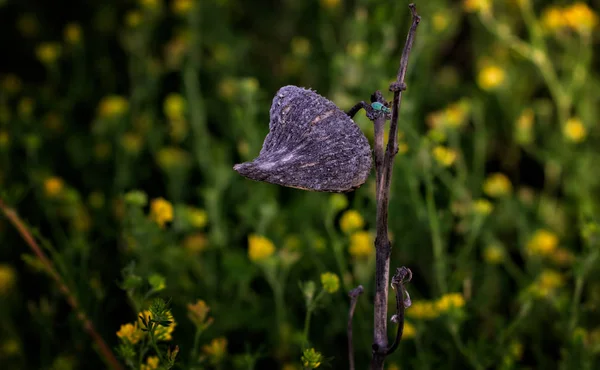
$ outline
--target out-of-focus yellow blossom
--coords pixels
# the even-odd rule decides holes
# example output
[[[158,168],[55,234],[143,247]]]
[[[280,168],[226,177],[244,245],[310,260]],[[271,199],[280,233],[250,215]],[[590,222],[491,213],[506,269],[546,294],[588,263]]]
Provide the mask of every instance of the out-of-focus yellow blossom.
[[[418,301],[413,301],[411,307],[406,310],[406,316],[416,319],[421,319],[425,320],[434,319],[439,316],[435,302],[424,300]]]
[[[495,65],[489,65],[482,68],[478,73],[477,82],[480,88],[487,91],[495,89],[501,85],[502,85],[505,79],[505,70]]]
[[[340,220],[340,227],[343,232],[348,233],[360,229],[364,228],[364,219],[358,211],[352,209],[343,213],[343,214]]]
[[[301,359],[303,366],[306,368],[314,369],[319,367],[321,364],[323,360],[323,355],[315,350],[314,348],[309,348],[311,349],[305,349],[302,354]]]
[[[140,369],[141,370],[154,370],[158,369],[160,361],[159,357],[155,356],[149,356],[146,361],[146,364],[141,364]]]
[[[494,173],[487,177],[483,185],[483,190],[485,194],[491,197],[500,197],[509,194],[512,190],[512,185],[509,179],[504,174],[500,173]]]
[[[340,282],[339,278],[335,273],[327,272],[322,274],[321,275],[321,282],[325,291],[331,294],[336,292],[339,290]]]
[[[133,132],[126,132],[121,139],[121,144],[126,152],[133,154],[137,154],[141,151],[144,141],[142,136],[137,133]]]
[[[17,27],[19,31],[23,36],[32,38],[36,36],[39,32],[39,25],[38,16],[34,13],[28,13],[24,14],[17,19]]]
[[[512,355],[517,359],[521,359],[523,354],[524,348],[522,343],[517,341],[514,341],[509,344],[509,350]]]
[[[474,12],[487,12],[491,9],[491,5],[489,1],[490,0],[463,0],[463,9],[467,12],[471,13]]]
[[[44,186],[45,194],[49,197],[56,197],[61,194],[64,188],[64,183],[62,179],[58,177],[48,177],[44,182]]]
[[[338,7],[340,5],[341,1],[342,0],[320,0],[320,3],[323,8],[330,9],[334,9]]]
[[[462,308],[465,304],[464,298],[461,294],[457,293],[450,293],[444,295],[438,299],[435,303],[437,311],[442,314],[447,312],[453,309]]]
[[[162,228],[164,228],[165,224],[173,220],[173,208],[172,204],[168,201],[161,197],[152,200],[150,206],[150,215],[151,219],[155,222]]]
[[[494,264],[498,264],[503,262],[505,257],[505,252],[503,247],[497,244],[492,244],[485,247],[483,254],[484,259],[487,263]]]
[[[182,243],[185,250],[190,254],[194,255],[198,254],[206,249],[207,245],[207,240],[206,236],[202,233],[198,232],[199,233],[194,233],[186,236]]]
[[[126,98],[122,96],[116,95],[110,95],[103,98],[100,102],[98,108],[98,112],[100,117],[107,118],[112,118],[116,117],[121,116],[128,110],[129,104]]]
[[[402,337],[403,340],[407,339],[406,340],[414,338],[416,335],[416,329],[414,325],[409,322],[406,322],[405,320],[404,327]]]
[[[185,113],[186,109],[186,100],[180,94],[174,93],[170,93],[165,99],[163,106],[163,111],[166,117],[170,119],[180,119],[184,118]]]
[[[191,224],[190,225],[196,228],[202,228],[206,226],[208,218],[208,216],[205,210],[193,207],[187,207],[186,210],[187,221]]]
[[[16,279],[16,274],[14,268],[8,265],[4,264],[0,264],[0,295],[6,295],[11,290],[15,283]]]
[[[255,94],[259,89],[260,85],[258,79],[254,77],[244,77],[239,83],[241,90],[247,94]]]
[[[366,258],[374,254],[375,250],[374,246],[372,242],[372,237],[370,233],[366,231],[358,231],[350,235],[350,244],[349,251],[350,255],[354,257],[359,259]]]
[[[67,43],[73,45],[79,44],[81,41],[82,30],[80,25],[76,23],[70,23],[65,26],[64,33],[64,38]]]
[[[5,130],[0,130],[0,148],[4,148],[7,147],[10,141],[10,137],[8,133],[9,132],[3,131]]]
[[[19,115],[23,118],[27,118],[31,117],[35,107],[35,102],[32,98],[28,97],[24,97],[19,100],[17,111],[18,110]]]
[[[37,46],[35,50],[36,55],[39,61],[45,64],[52,64],[60,57],[61,53],[61,48],[60,44],[53,42],[48,42],[46,43],[42,43]]]
[[[587,131],[581,120],[578,118],[570,118],[565,124],[563,128],[563,135],[570,141],[576,143],[582,142],[585,138],[587,134]]]
[[[480,215],[485,216],[489,215],[492,211],[493,207],[492,203],[485,199],[477,199],[473,204],[473,209],[476,214]]]
[[[171,7],[173,12],[174,13],[178,15],[185,15],[189,13],[193,8],[195,3],[195,0],[174,0],[172,3]]]
[[[11,357],[17,355],[22,352],[21,351],[21,346],[19,342],[15,339],[10,338],[4,341],[0,344],[0,357],[6,358]]]
[[[157,325],[154,333],[156,340],[161,341],[170,341],[172,338],[172,334],[177,324],[171,312],[168,311],[166,312],[167,320],[171,322],[168,326],[163,326],[159,324]],[[153,318],[153,314],[148,310],[142,312],[137,316],[143,316],[148,323]],[[140,317],[138,319],[137,325],[140,327],[143,327],[143,323]]]
[[[338,193],[334,193],[336,194],[331,195],[329,199],[329,203],[332,209],[336,212],[346,208],[348,205],[348,201],[346,196],[342,194]]]
[[[228,342],[226,338],[220,337],[212,340],[210,344],[202,346],[202,351],[209,359],[212,364],[217,364],[223,361],[227,354],[227,346]]]
[[[120,330],[116,334],[119,338],[132,344],[136,344],[145,336],[145,332],[140,329],[137,322],[133,324],[129,323],[120,326]]]
[[[533,138],[533,134],[532,129],[534,121],[534,111],[530,108],[526,108],[521,114],[518,118],[516,122],[516,139],[519,143],[523,144],[527,144],[531,142]]]
[[[439,144],[446,142],[447,138],[446,132],[443,130],[435,127],[428,130],[427,134],[427,138],[431,139],[432,142],[437,143],[441,143]]]
[[[305,57],[309,55],[311,51],[311,46],[310,42],[307,38],[301,37],[293,37],[291,41],[291,48],[292,54],[298,57]]]
[[[213,317],[207,317],[210,311],[210,307],[202,300],[197,300],[197,303],[187,305],[188,317],[194,324],[199,330],[204,330],[213,323]]]
[[[273,255],[275,251],[275,246],[272,241],[267,238],[263,236],[253,234],[248,237],[248,255],[250,259],[255,262],[263,261],[267,259]]]
[[[443,12],[434,12],[432,20],[433,28],[436,32],[440,33],[446,30],[450,22],[449,23],[449,18],[447,13]]]
[[[128,27],[133,28],[135,28],[140,25],[143,19],[143,16],[141,12],[137,10],[134,10],[127,12],[125,16],[125,23]]]
[[[400,142],[399,145],[398,150],[399,148],[398,153],[402,155],[402,154],[406,154],[409,150],[409,146],[408,145],[406,142]]]
[[[138,190],[133,190],[126,193],[123,198],[126,204],[136,207],[140,207],[138,208],[144,207],[147,205],[148,199],[147,195],[145,192]]]
[[[324,251],[326,247],[326,243],[325,239],[321,237],[316,237],[318,238],[314,239],[312,245],[315,250],[321,252],[319,251]]]
[[[526,249],[529,254],[532,255],[550,256],[557,249],[558,243],[558,237],[552,232],[548,230],[544,229],[540,229],[535,232],[529,240],[526,245]]]
[[[1,89],[5,92],[12,95],[17,93],[21,90],[22,86],[22,82],[21,80],[17,75],[13,74],[8,74],[4,76],[2,80]]]
[[[574,262],[575,258],[575,257],[572,252],[564,248],[557,248],[549,257],[556,265],[563,266],[569,266]]]
[[[235,79],[228,77],[226,77],[219,82],[217,89],[220,97],[226,100],[231,100],[237,93],[238,89],[238,85]]]
[[[589,35],[594,28],[598,25],[598,16],[589,6],[582,2],[577,2],[566,7],[552,6],[544,10],[542,14],[541,21],[543,28],[549,31],[554,32],[564,29],[571,29],[583,35]]]
[[[368,50],[368,44],[362,41],[358,41],[360,42],[353,42],[349,44],[348,43],[347,50],[348,54],[352,57],[357,59],[361,58],[367,54]]]
[[[450,148],[443,146],[437,146],[433,148],[433,155],[437,162],[444,167],[448,167],[452,165],[456,160],[458,155],[456,151]]]
[[[169,169],[186,167],[190,165],[190,157],[189,153],[184,150],[177,147],[167,147],[160,149],[157,155],[157,162],[160,167],[165,171],[169,170]]]
[[[546,269],[541,273],[533,284],[529,288],[531,292],[535,295],[539,297],[545,297],[551,294],[558,288],[564,285],[564,277],[558,272],[554,270]]]

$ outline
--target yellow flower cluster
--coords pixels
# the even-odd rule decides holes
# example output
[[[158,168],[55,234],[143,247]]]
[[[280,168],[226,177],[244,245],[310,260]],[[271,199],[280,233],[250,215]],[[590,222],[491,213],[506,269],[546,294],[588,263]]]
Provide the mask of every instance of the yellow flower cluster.
[[[103,98],[100,102],[98,108],[98,112],[100,117],[105,118],[113,118],[121,116],[128,110],[129,103],[124,97],[116,95],[111,95]]]
[[[483,257],[485,261],[491,264],[498,264],[504,261],[505,253],[503,247],[497,244],[491,244],[484,248]]]
[[[132,344],[137,344],[145,336],[145,332],[140,329],[137,322],[133,323],[128,323],[121,326],[119,331],[115,334],[122,340]]]
[[[563,134],[565,138],[572,142],[577,143],[582,142],[585,138],[587,136],[587,132],[586,128],[583,123],[579,118],[570,118],[565,124],[563,128]]]
[[[16,274],[14,268],[8,265],[0,264],[0,295],[5,295],[10,292],[15,283],[16,279]]]
[[[222,337],[212,339],[211,343],[202,347],[202,351],[209,359],[212,364],[218,364],[224,359],[227,354],[227,346],[228,342],[226,338]]]
[[[458,293],[450,293],[444,295],[437,300],[433,301],[427,300],[414,301],[412,305],[406,312],[407,316],[415,319],[428,320],[434,319],[453,310],[462,308],[465,304],[464,297]]]
[[[210,307],[202,300],[197,300],[197,303],[187,305],[188,314],[188,318],[193,322],[196,327],[202,330],[206,329],[207,327],[211,325],[213,321],[213,317],[207,317],[210,311]]]
[[[348,233],[364,228],[364,219],[358,211],[352,209],[343,213],[343,214],[340,220],[340,227],[343,232]]]
[[[435,159],[440,165],[444,167],[448,167],[452,165],[456,161],[458,154],[454,149],[448,148],[444,146],[437,146],[433,148],[433,155]]]
[[[174,216],[173,213],[173,208],[172,204],[168,201],[161,197],[152,200],[150,206],[150,218],[155,222],[162,228],[164,228],[165,224],[172,221]]]
[[[267,238],[263,236],[253,234],[248,237],[248,255],[251,261],[258,262],[263,261],[267,259],[273,255],[275,251],[275,246],[272,241]]]
[[[207,239],[204,233],[200,232],[196,232],[198,233],[193,233],[185,237],[182,243],[184,248],[188,253],[192,255],[196,255],[205,250],[207,245]]]
[[[493,207],[492,203],[485,199],[478,199],[474,201],[473,206],[473,211],[478,215],[485,216],[489,215],[492,211]]]
[[[79,44],[81,42],[81,38],[82,30],[80,25],[76,23],[70,23],[65,26],[64,31],[64,38],[67,43],[73,45]]]
[[[533,255],[548,256],[552,255],[557,248],[558,244],[558,238],[555,234],[548,230],[544,229],[540,229],[535,232],[532,236],[527,243],[525,247],[529,255]]]
[[[546,297],[552,294],[557,289],[564,285],[564,277],[558,272],[554,270],[546,269],[541,273],[533,284],[529,287],[529,291],[538,297]]]
[[[461,294],[457,293],[450,293],[444,295],[437,300],[435,304],[436,306],[436,310],[441,314],[445,313],[453,309],[462,308],[465,304],[464,298]]]
[[[496,65],[489,65],[482,68],[479,72],[477,78],[477,82],[479,86],[482,90],[490,91],[496,89],[504,83],[505,79],[505,71],[500,67]]]
[[[174,13],[178,15],[185,15],[189,13],[193,8],[194,6],[195,0],[174,0],[171,5],[173,13]]]
[[[59,196],[62,192],[64,188],[64,183],[62,179],[58,177],[53,176],[48,178],[44,181],[44,190],[46,195],[50,198],[55,198]]]
[[[155,370],[159,368],[160,359],[156,356],[149,356],[146,361],[146,364],[141,364],[140,369],[141,370]]]
[[[534,121],[534,111],[530,108],[526,108],[528,109],[524,109],[520,116],[517,118],[515,126],[515,137],[518,142],[522,144],[526,144],[530,143],[533,139],[533,134],[532,130]]]
[[[356,258],[361,259],[367,258],[373,254],[375,250],[373,243],[372,235],[367,231],[358,231],[350,235],[350,244],[349,251],[350,255]]]
[[[325,291],[331,294],[336,292],[339,290],[340,282],[339,278],[335,273],[327,272],[322,274],[321,275],[321,282]]]
[[[494,173],[487,177],[483,185],[483,190],[485,194],[491,197],[500,197],[509,194],[512,190],[512,185],[510,181],[506,175],[499,173]]]
[[[463,9],[467,12],[471,13],[476,12],[481,12],[488,11],[491,9],[491,5],[489,0],[463,0]]]
[[[172,338],[172,334],[177,324],[171,312],[168,310],[167,315],[168,320],[172,322],[167,326],[158,325],[155,330],[154,337],[155,335],[156,340],[163,341],[170,341]],[[139,314],[144,317],[148,321],[153,318],[152,314],[149,310],[145,310]],[[138,318],[137,324],[139,328],[143,327],[143,324],[141,318]]]
[[[543,13],[541,19],[542,26],[548,31],[554,32],[565,29],[571,29],[581,34],[588,35],[598,24],[598,15],[586,4],[582,2],[578,2],[564,7],[556,6],[552,6],[546,9]]]
[[[402,338],[403,340],[408,339],[414,338],[416,335],[416,329],[414,325],[409,322],[405,321],[403,331]]]
[[[43,43],[37,46],[35,51],[37,57],[39,61],[45,64],[53,64],[60,57],[61,53],[61,48],[60,44],[51,42],[49,43]]]
[[[431,113],[428,115],[426,120],[428,125],[433,129],[450,128],[455,128],[462,127],[467,121],[471,109],[471,105],[469,101],[465,99],[458,100],[459,101],[449,104],[445,109]]]
[[[195,228],[202,228],[206,226],[208,218],[208,216],[205,210],[192,207],[187,207],[186,211],[187,221]]]
[[[321,364],[323,360],[323,357],[321,353],[317,352],[314,348],[309,348],[311,349],[305,349],[302,355],[301,359],[302,363],[305,368],[313,369],[318,368]]]

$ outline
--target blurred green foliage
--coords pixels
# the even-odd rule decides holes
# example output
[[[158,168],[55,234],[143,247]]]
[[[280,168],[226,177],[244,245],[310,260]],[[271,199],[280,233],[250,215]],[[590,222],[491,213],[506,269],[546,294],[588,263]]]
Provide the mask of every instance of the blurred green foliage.
[[[410,19],[406,2],[320,0],[316,1],[142,0],[89,2],[44,2],[0,0],[0,19],[4,48],[0,86],[0,201],[17,210],[86,314],[123,364],[132,368],[260,369],[347,368],[346,330],[349,290],[361,283],[366,288],[355,313],[354,332],[357,369],[368,366],[372,336],[375,196],[373,177],[356,192],[344,195],[307,192],[249,181],[234,173],[232,165],[255,158],[268,130],[268,112],[272,95],[282,85],[295,84],[316,89],[345,110],[394,80]],[[517,0],[503,2],[430,0],[416,3],[422,19],[410,61],[400,117],[400,153],[396,158],[390,207],[390,226],[393,242],[392,269],[405,264],[415,275],[408,289],[413,297],[400,349],[388,358],[387,369],[497,368],[592,369],[600,362],[599,183],[599,130],[598,14],[582,2]],[[5,217],[0,220],[0,362],[11,368],[76,369],[104,368],[103,358],[45,268]],[[355,120],[371,141],[374,130],[362,113]]]

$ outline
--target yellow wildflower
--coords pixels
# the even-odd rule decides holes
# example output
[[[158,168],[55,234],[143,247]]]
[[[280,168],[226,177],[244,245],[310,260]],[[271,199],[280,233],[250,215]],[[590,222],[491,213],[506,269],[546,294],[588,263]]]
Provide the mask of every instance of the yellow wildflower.
[[[293,37],[291,41],[291,48],[292,54],[298,57],[305,57],[310,54],[311,50],[311,46],[310,42],[307,38],[301,37]]]
[[[320,0],[320,5],[324,8],[329,9],[333,9],[337,8],[340,4],[341,1],[339,0]]]
[[[0,344],[0,357],[6,358],[9,357],[19,354],[21,351],[21,347],[20,343],[15,339],[11,338],[4,341]]]
[[[331,294],[336,292],[339,290],[340,282],[339,278],[335,273],[327,272],[322,274],[321,275],[321,282],[325,291]]]
[[[557,30],[564,26],[565,22],[562,9],[555,6],[551,6],[543,11],[541,18],[541,23],[544,28],[548,30],[553,31]]]
[[[3,131],[5,130],[0,130],[0,148],[4,148],[7,147],[10,141],[10,137],[8,133],[9,132]]]
[[[228,342],[226,338],[220,337],[212,340],[210,344],[202,346],[202,351],[209,359],[212,364],[218,364],[224,359],[227,354],[227,346]]]
[[[128,109],[129,104],[126,98],[116,95],[110,95],[103,98],[99,103],[98,110],[100,117],[107,118],[112,118],[122,116]]]
[[[553,293],[556,289],[564,285],[564,277],[558,272],[554,270],[546,269],[541,273],[533,284],[530,288],[532,292],[536,295],[540,297],[544,297],[549,295]]]
[[[64,183],[62,179],[58,177],[48,177],[44,182],[44,186],[45,192],[48,197],[56,197],[60,194],[61,194],[64,188]]]
[[[140,369],[141,370],[154,370],[158,369],[160,361],[159,357],[155,356],[149,356],[146,361],[146,364],[141,364]]]
[[[572,29],[582,34],[589,34],[598,24],[598,17],[589,6],[582,2],[578,2],[569,6],[564,9],[564,16],[565,24]]]
[[[415,337],[416,335],[416,329],[414,325],[409,322],[406,322],[405,320],[404,327],[402,337],[403,341],[405,339],[411,339]]]
[[[186,109],[186,101],[182,95],[174,93],[170,93],[165,99],[163,106],[163,111],[166,117],[170,119],[180,119],[184,118],[184,116]]]
[[[66,42],[72,45],[74,45],[80,43],[81,39],[82,30],[80,25],[76,23],[70,23],[65,26],[64,33],[64,37]]]
[[[340,227],[343,232],[348,233],[360,229],[364,226],[364,219],[358,211],[352,209],[345,212],[342,216],[340,220]]]
[[[206,226],[208,218],[208,216],[205,210],[192,207],[187,207],[186,212],[187,220],[192,227],[197,228],[202,228]]]
[[[157,155],[157,162],[161,169],[165,171],[176,168],[184,168],[190,165],[191,163],[190,157],[189,153],[182,149],[177,147],[167,147],[160,149]]]
[[[411,307],[406,310],[406,316],[416,319],[421,319],[425,320],[434,319],[439,316],[435,302],[424,300],[419,301],[413,301]]]
[[[504,174],[500,173],[494,173],[487,177],[483,185],[483,190],[485,194],[491,197],[500,197],[509,194],[512,190],[512,185],[509,179]]]
[[[352,57],[357,59],[361,58],[368,53],[368,44],[362,41],[358,41],[360,42],[353,42],[349,44],[348,43],[347,50],[348,54]],[[387,142],[387,140],[384,141]]]
[[[253,94],[257,92],[260,86],[259,83],[258,79],[254,77],[244,77],[240,82],[240,86],[242,90],[243,91],[248,94]]]
[[[125,18],[125,23],[128,27],[132,28],[135,28],[140,25],[143,19],[143,16],[141,12],[137,10],[133,10],[126,13]]]
[[[248,254],[251,261],[258,262],[263,261],[267,259],[272,256],[275,251],[275,247],[271,240],[263,236],[253,234],[248,237]]]
[[[60,56],[61,52],[61,48],[60,44],[52,42],[42,43],[36,47],[35,53],[39,61],[45,64],[51,64],[55,62]]]
[[[532,130],[534,119],[534,111],[530,108],[526,108],[521,114],[518,118],[516,122],[516,139],[519,143],[523,144],[527,144],[531,142],[533,135]]]
[[[220,97],[226,100],[230,100],[237,94],[238,86],[236,80],[230,77],[226,77],[219,82],[217,89]]]
[[[399,145],[398,149],[399,149],[398,153],[401,154],[406,154],[408,152],[409,148],[408,144],[404,142],[400,142]]]
[[[202,300],[197,300],[196,304],[191,304],[191,303],[187,305],[188,314],[188,318],[193,322],[196,327],[202,330],[206,329],[213,322],[213,318],[208,316],[210,311],[210,307]]]
[[[5,264],[0,264],[0,295],[5,295],[11,290],[15,283],[16,279],[16,273],[13,267]]]
[[[444,146],[436,146],[433,150],[433,155],[437,162],[444,167],[448,167],[452,165],[456,160],[458,155],[456,151],[452,149],[448,148]]]
[[[323,361],[323,357],[321,353],[317,352],[314,348],[309,348],[311,349],[305,349],[302,354],[301,359],[303,366],[306,368],[314,369],[319,367]]]
[[[140,134],[133,132],[127,132],[123,134],[121,140],[121,144],[125,151],[131,154],[135,154],[139,153],[142,148],[144,142],[143,138]]]
[[[206,249],[207,245],[207,240],[206,236],[202,233],[198,232],[199,233],[194,233],[186,236],[182,243],[185,250],[190,254],[195,255],[201,252]]]
[[[558,245],[558,238],[555,234],[550,231],[543,229],[541,229],[536,231],[526,244],[526,249],[530,255],[537,255],[548,256],[552,254],[556,249]]]
[[[126,341],[132,344],[138,343],[144,336],[145,332],[140,329],[137,322],[133,324],[129,323],[120,326],[120,330],[116,334],[121,340]]]
[[[172,12],[178,15],[185,15],[187,14],[193,9],[195,1],[193,0],[174,0],[172,4]]]
[[[481,69],[478,75],[477,82],[481,89],[486,90],[486,91],[495,89],[500,86],[504,82],[505,78],[505,71],[498,66],[494,65],[490,65]]]
[[[338,193],[332,194],[329,200],[329,203],[332,209],[336,212],[346,208],[348,205],[348,201],[346,196],[342,194]]]
[[[375,249],[372,241],[372,237],[370,233],[366,231],[359,231],[354,233],[350,237],[350,243],[349,252],[353,257],[361,259],[362,258],[366,258],[370,256],[374,253]]]
[[[498,264],[504,261],[505,253],[503,247],[497,244],[491,244],[484,249],[483,256],[485,261],[491,264]]]
[[[150,215],[151,219],[155,221],[162,229],[166,223],[173,220],[173,208],[172,204],[168,201],[161,197],[152,200],[150,207]]]
[[[177,324],[171,312],[167,310],[166,316],[167,314],[167,320],[171,322],[168,326],[164,326],[157,324],[154,334],[156,339],[160,341],[170,341],[172,338],[172,334]],[[139,318],[140,315],[144,317],[148,323],[152,318],[153,320],[153,315],[149,310],[145,310],[138,315],[138,320],[137,325],[142,328],[143,324],[141,318]]]
[[[448,15],[444,12],[435,12],[433,15],[432,20],[433,28],[436,32],[440,33],[446,30],[449,24],[449,19]]]
[[[489,11],[490,7],[490,5],[489,0],[463,0],[463,8],[465,11],[470,13],[475,12],[485,12]]]
[[[493,208],[493,207],[492,203],[485,199],[477,199],[473,204],[473,209],[475,213],[482,216],[486,216],[490,214],[492,212]]]
[[[587,134],[587,131],[581,120],[578,118],[570,118],[566,123],[563,129],[563,134],[570,142],[578,143],[584,140]]]
[[[445,131],[440,127],[442,126],[438,126],[430,129],[427,133],[427,137],[432,141],[435,143],[443,143],[447,140],[447,136]],[[435,148],[434,150],[434,156],[435,154]],[[438,124],[437,122],[436,125]]]
[[[457,293],[450,293],[444,295],[438,299],[435,303],[436,309],[439,313],[444,313],[449,311],[453,309],[462,308],[465,304],[464,298],[461,294]]]

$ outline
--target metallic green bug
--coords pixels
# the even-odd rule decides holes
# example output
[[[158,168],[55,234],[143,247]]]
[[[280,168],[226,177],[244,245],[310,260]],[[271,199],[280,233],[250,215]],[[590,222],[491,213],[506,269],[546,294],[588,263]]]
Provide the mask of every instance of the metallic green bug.
[[[389,113],[390,111],[390,109],[379,102],[373,102],[371,105],[372,108],[377,111],[382,111],[385,113]]]

